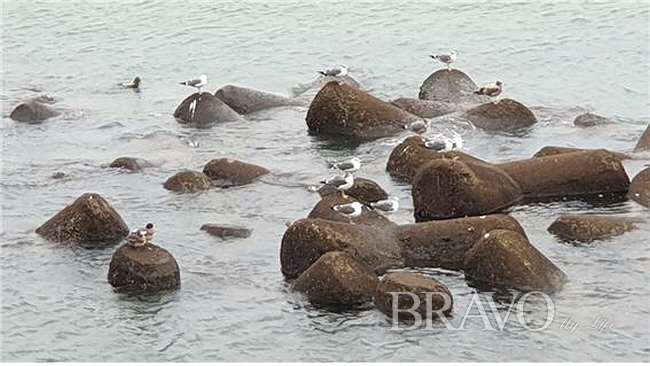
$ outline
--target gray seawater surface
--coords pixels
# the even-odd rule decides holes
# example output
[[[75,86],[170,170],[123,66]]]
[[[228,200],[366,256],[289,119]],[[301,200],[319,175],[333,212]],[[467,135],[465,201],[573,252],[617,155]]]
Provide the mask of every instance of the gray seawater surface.
[[[649,7],[648,2],[512,2],[338,2],[334,3],[225,1],[179,2],[137,1],[3,1],[2,6],[3,85],[2,156],[2,360],[139,361],[307,360],[322,361],[552,360],[650,360],[650,323],[647,228],[608,241],[577,247],[560,243],[545,230],[560,213],[616,213],[648,217],[648,211],[631,202],[603,205],[570,202],[519,206],[511,211],[526,230],[533,244],[568,274],[571,282],[553,298],[557,321],[544,332],[529,332],[513,321],[502,331],[483,331],[481,319],[469,318],[463,331],[447,331],[438,323],[435,330],[393,331],[389,320],[375,310],[336,312],[315,308],[289,292],[280,271],[279,248],[286,221],[304,218],[319,198],[296,184],[312,184],[330,174],[324,162],[355,154],[366,162],[359,175],[374,180],[401,199],[403,210],[392,217],[398,223],[413,223],[409,186],[392,181],[384,170],[390,152],[407,134],[356,145],[336,143],[307,135],[304,107],[258,112],[243,123],[226,123],[202,130],[180,126],[171,116],[176,105],[192,91],[177,82],[206,72],[210,78],[209,91],[229,83],[288,95],[292,85],[314,79],[314,70],[345,62],[365,87],[381,98],[416,97],[421,82],[437,67],[426,55],[455,47],[460,52],[456,65],[480,84],[500,79],[507,83],[504,95],[532,106],[540,122],[525,136],[494,134],[451,123],[439,126],[431,132],[460,132],[467,152],[495,163],[528,157],[546,144],[630,151],[649,121]],[[34,233],[35,228],[85,191],[103,194],[132,228],[152,220],[160,228],[155,241],[174,254],[183,272],[180,291],[146,298],[115,294],[105,280],[113,249],[89,250],[48,243]],[[266,166],[293,187],[263,184],[180,195],[162,189],[163,180],[182,168],[198,169],[215,157],[231,157]],[[67,113],[41,124],[20,124],[7,118],[15,104],[43,93],[50,93]],[[460,274],[426,269],[448,286],[454,295],[457,319],[463,315],[473,293]],[[246,225],[254,230],[251,238],[221,242],[198,229],[207,222]],[[127,173],[100,167],[119,156],[139,156],[160,165],[139,173]],[[589,110],[613,118],[617,124],[580,130],[570,123],[577,114]],[[113,85],[139,74],[144,79],[141,93],[121,90]],[[599,316],[613,317],[615,325],[599,334],[588,327]],[[647,164],[649,156],[625,163],[630,178]],[[570,315],[581,324],[572,334],[558,326]],[[536,322],[545,320],[545,309],[534,306],[528,315]],[[49,177],[60,170],[70,177],[59,181]]]

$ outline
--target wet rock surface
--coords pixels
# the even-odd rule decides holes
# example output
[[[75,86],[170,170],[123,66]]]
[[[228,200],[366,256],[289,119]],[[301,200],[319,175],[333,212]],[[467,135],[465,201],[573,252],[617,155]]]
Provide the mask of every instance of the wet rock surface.
[[[487,233],[496,229],[502,229],[514,231],[525,237],[526,233],[517,221],[509,215],[501,214],[494,214],[490,215],[433,221],[400,226],[398,236],[404,251],[404,265],[411,267],[433,267],[451,270],[461,270],[465,256],[471,247]]]
[[[637,174],[633,179],[630,185],[628,195],[629,198],[646,207],[650,207],[650,168],[646,168]]]
[[[629,180],[620,159],[605,151],[594,150],[592,151],[583,151],[522,160],[498,165],[497,166],[508,174],[519,185],[527,201],[577,198],[610,197],[624,196],[628,192]]]
[[[590,113],[583,113],[575,118],[573,122],[575,126],[584,127],[590,127],[599,125],[603,125],[612,123],[610,120],[604,117]]]
[[[310,302],[326,305],[349,306],[360,305],[371,302],[378,282],[378,278],[372,269],[355,259],[347,253],[338,251],[332,251],[323,255],[311,266],[296,279],[292,283],[291,288],[306,295]]]
[[[312,102],[306,117],[306,120],[310,133],[317,135],[336,135],[349,136],[361,139],[368,139],[386,136],[403,131],[403,126],[420,118],[355,88],[336,82],[329,82],[320,90]]]
[[[467,279],[474,285],[480,287],[494,287],[502,289],[512,288],[523,291],[541,291],[547,293],[553,293],[561,289],[567,279],[565,274],[545,256],[529,243],[525,237],[515,231],[498,229],[491,231],[476,243],[468,252],[464,260],[463,269]]]
[[[432,312],[431,316],[435,317],[435,311],[439,311],[444,314],[450,313],[453,309],[453,296],[447,287],[442,283],[435,279],[417,273],[401,272],[396,272],[385,275],[378,284],[374,299],[374,303],[377,308],[392,318],[394,314],[394,309],[405,310],[413,309],[416,313],[420,314],[421,319],[425,319],[429,316],[428,311],[428,305]],[[399,320],[410,320],[414,319],[414,315],[410,312],[404,311],[400,311],[395,313]],[[392,294],[401,292],[403,294]],[[417,300],[413,297],[417,296]],[[397,299],[397,303],[393,302]]]
[[[222,239],[237,238],[247,238],[251,236],[252,230],[241,226],[236,226],[216,224],[204,224],[201,228],[201,230],[205,231],[211,235],[218,237]]]
[[[532,111],[521,103],[511,99],[502,99],[494,103],[495,102],[486,103],[471,109],[463,113],[462,116],[472,122],[476,127],[487,130],[510,131],[518,131],[530,127],[535,124],[537,120]]]
[[[564,241],[574,242],[589,243],[598,240],[603,240],[612,238],[638,228],[638,225],[644,221],[638,218],[614,216],[615,215],[562,215],[549,226],[548,231]]]
[[[20,104],[10,113],[10,118],[18,122],[24,122],[29,123],[40,122],[52,117],[60,115],[60,112],[57,111],[46,105],[35,100],[33,100]]]
[[[406,98],[400,98],[390,102],[393,105],[421,118],[432,118],[452,113],[462,109],[458,104],[449,102],[444,102],[429,100]]]
[[[243,120],[239,114],[218,98],[206,91],[201,93],[193,93],[181,102],[174,112],[174,117],[181,123],[186,123],[199,126],[208,126],[214,123],[232,121],[238,121]]]
[[[149,242],[147,244],[141,247],[134,247],[128,244],[122,245],[113,255],[109,265],[108,282],[114,287],[115,291],[132,294],[149,293],[180,288],[180,272],[178,264],[172,255],[166,250]]]
[[[424,147],[425,139],[420,136],[412,136],[405,139],[404,141],[394,148],[389,158],[386,169],[391,176],[398,180],[411,183],[419,169],[426,164],[435,159],[444,159],[457,160],[471,163],[492,165],[482,160],[456,150],[444,152],[440,152]]]
[[[170,190],[178,192],[186,192],[188,193],[201,191],[209,189],[212,187],[212,182],[208,176],[200,172],[188,170],[182,171],[175,174],[164,183],[164,188]]]
[[[412,192],[414,208],[414,214],[416,222],[446,219],[468,216],[476,216],[498,212],[520,201],[522,197],[522,193],[517,183],[504,172],[494,166],[468,163],[457,160],[445,159],[435,159],[420,169],[414,178]]]
[[[72,242],[92,246],[102,246],[110,244],[127,236],[129,232],[128,226],[121,217],[105,199],[96,193],[84,193],[71,204],[67,206],[43,224],[35,232],[48,240],[59,242]]]
[[[247,114],[267,109],[288,106],[303,106],[307,104],[303,101],[279,95],[238,86],[232,85],[226,85],[215,92],[215,96],[221,100],[239,114]]]
[[[346,190],[346,194],[365,204],[382,200],[387,199],[388,195],[386,191],[374,181],[368,179],[355,177],[354,184],[350,189]],[[324,185],[317,191],[322,197],[334,194],[335,195],[340,195],[339,191],[333,187],[328,185]]]
[[[650,124],[649,124],[637,143],[634,149],[634,153],[635,152],[647,151],[650,150]]]
[[[154,166],[151,163],[143,159],[135,157],[119,157],[110,163],[109,167],[114,168],[121,168],[133,171],[138,171],[148,167]]]
[[[541,149],[532,156],[535,157],[542,157],[554,155],[570,153],[577,152],[598,151],[602,151],[607,153],[620,160],[624,160],[631,159],[631,156],[623,153],[610,151],[605,149],[584,149],[569,147],[547,146]]]
[[[462,71],[455,69],[450,70],[442,69],[434,72],[424,81],[420,89],[419,95],[419,99],[457,104],[462,103],[466,103],[479,104],[488,102],[491,98],[473,93],[479,88],[472,79]]]
[[[216,186],[238,186],[252,183],[258,178],[270,172],[265,167],[247,163],[233,159],[226,158],[212,159],[204,166],[203,173],[213,180]]]

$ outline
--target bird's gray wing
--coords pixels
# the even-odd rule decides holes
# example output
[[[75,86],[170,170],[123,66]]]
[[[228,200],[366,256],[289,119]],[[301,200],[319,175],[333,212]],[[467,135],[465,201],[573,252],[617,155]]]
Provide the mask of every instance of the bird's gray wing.
[[[354,164],[350,162],[340,162],[334,164],[334,167],[341,170],[345,170],[354,168]]]
[[[191,86],[195,86],[199,84],[201,81],[201,79],[200,78],[196,78],[194,79],[188,80],[184,82],[182,82],[182,84]]]
[[[334,210],[341,213],[347,214],[351,214],[355,212],[355,208],[352,205],[348,204],[344,204],[342,205],[338,205],[333,207]]]

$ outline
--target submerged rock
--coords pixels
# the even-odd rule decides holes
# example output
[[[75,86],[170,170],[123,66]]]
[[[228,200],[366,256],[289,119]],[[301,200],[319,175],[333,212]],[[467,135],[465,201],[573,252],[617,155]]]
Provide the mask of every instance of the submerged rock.
[[[188,170],[182,171],[175,174],[164,183],[164,188],[178,192],[194,192],[206,190],[212,187],[212,182],[208,176],[200,172]]]
[[[362,305],[371,301],[379,280],[372,269],[355,259],[347,253],[338,251],[333,251],[323,255],[294,281],[291,286],[292,290],[305,294],[310,302],[327,305],[348,306]]]
[[[463,113],[462,117],[467,119],[473,123],[476,127],[487,130],[512,131],[517,131],[531,126],[535,124],[537,120],[532,111],[522,104],[511,99],[502,99],[497,102],[486,103],[471,109]]]
[[[450,70],[442,69],[434,72],[424,81],[420,89],[419,95],[419,99],[457,104],[462,103],[467,103],[478,104],[488,102],[491,98],[473,93],[479,88],[472,79],[462,71],[454,69]]]
[[[410,312],[405,310],[412,309],[421,316],[421,319],[426,319],[429,315],[434,316],[436,311],[440,311],[444,314],[450,313],[453,309],[453,296],[447,287],[440,282],[432,278],[416,273],[398,272],[388,274],[382,278],[378,285],[374,299],[376,307],[390,317],[394,317],[394,309],[404,310],[396,313],[398,320],[412,320],[416,317]],[[414,296],[418,299],[419,306],[414,306],[416,302]],[[393,304],[395,296],[397,300],[397,304]],[[432,313],[427,314],[429,308]]]
[[[220,158],[211,160],[204,166],[203,173],[213,180],[217,186],[236,186],[249,184],[253,182],[259,177],[269,173],[269,170],[263,167],[228,158]]]
[[[77,243],[96,245],[108,244],[126,237],[129,233],[128,227],[122,218],[108,203],[103,197],[95,193],[84,193],[71,204],[66,207],[36,229],[36,233],[49,240],[60,242],[70,241]]]
[[[650,123],[637,143],[634,149],[634,152],[638,152],[650,150]]]
[[[620,159],[607,152],[599,150],[581,151],[528,159],[496,165],[516,181],[528,201],[549,200],[577,198],[587,198],[609,196],[614,197],[623,196],[628,192],[629,180]]]
[[[600,116],[590,113],[583,113],[575,118],[573,122],[575,126],[586,127],[601,125],[612,123],[610,120],[604,117]]]
[[[409,98],[400,98],[390,102],[392,104],[416,116],[423,118],[432,118],[452,113],[457,111],[460,109],[459,105],[455,103]]]
[[[114,168],[122,168],[133,171],[138,171],[144,169],[144,168],[154,166],[146,160],[140,158],[132,157],[119,157],[110,163],[109,167]]]
[[[393,178],[403,181],[411,183],[416,174],[421,167],[435,159],[448,159],[455,160],[477,164],[483,164],[492,165],[480,159],[456,150],[441,152],[428,148],[424,146],[425,140],[422,136],[412,136],[405,139],[404,141],[394,148],[389,158],[386,169]]]
[[[14,108],[10,115],[10,118],[16,121],[21,122],[40,122],[52,117],[60,115],[60,112],[57,111],[48,106],[41,103],[35,100],[32,100],[27,102],[20,104]]]
[[[148,293],[174,289],[180,287],[180,273],[178,265],[176,261],[168,251],[151,243],[148,243],[141,247],[134,247],[128,244],[122,245],[113,255],[109,265],[109,270],[107,278],[109,282],[117,292],[133,294]]]
[[[248,238],[251,234],[251,230],[247,228],[239,226],[228,226],[217,224],[206,224],[201,227],[201,230],[205,231],[211,235],[218,237],[222,239],[235,238]]]
[[[629,198],[646,207],[650,207],[650,168],[646,168],[636,175],[633,179],[630,185],[629,190],[628,196]]]
[[[498,212],[520,201],[522,197],[522,193],[516,182],[501,170],[494,166],[482,164],[475,164],[458,160],[444,159],[434,159],[420,169],[414,178],[412,192],[414,208],[414,214],[416,222],[454,218],[468,216],[475,216]]]
[[[497,229],[491,231],[476,243],[467,253],[464,261],[463,268],[466,278],[474,284],[481,287],[485,286],[506,289],[512,288],[523,291],[541,291],[547,293],[559,291],[567,279],[565,274],[546,257],[530,244],[525,237],[514,231]]]
[[[194,93],[186,98],[181,103],[176,109],[173,116],[181,123],[188,123],[200,126],[209,125],[216,122],[237,121],[243,120],[241,116],[221,100],[208,92]]]
[[[288,278],[294,278],[298,276],[308,268],[324,254],[333,251],[344,251],[359,261],[380,272],[391,266],[399,266],[403,264],[402,251],[398,243],[393,230],[365,225],[319,219],[303,219],[295,222],[286,230],[282,239],[280,254],[282,273]]]
[[[247,114],[267,109],[285,106],[303,106],[307,104],[303,101],[292,98],[232,85],[227,85],[215,92],[215,96],[221,100],[238,113],[243,114]]]
[[[526,237],[525,231],[515,219],[508,215],[502,214],[494,214],[485,216],[479,216],[433,221],[408,225],[403,225],[399,227],[398,237],[404,249],[404,265],[411,267],[432,267],[453,270],[461,270],[465,256],[471,247],[487,233],[496,229],[504,229],[514,231]]]
[[[575,152],[596,151],[603,151],[609,154],[618,159],[622,160],[631,159],[629,155],[622,153],[618,152],[614,152],[604,149],[584,149],[568,147],[546,146],[541,149],[532,156],[535,157],[543,157],[553,155],[563,154]]]
[[[626,232],[636,229],[643,220],[638,218],[624,217],[609,215],[562,215],[549,226],[548,231],[563,240],[568,241],[573,241],[586,243],[598,240],[603,240],[622,235]]]
[[[330,82],[321,89],[312,102],[307,115],[306,120],[310,133],[318,135],[337,135],[350,136],[361,139],[383,137],[402,131],[405,125],[420,118],[355,88],[336,82]]]

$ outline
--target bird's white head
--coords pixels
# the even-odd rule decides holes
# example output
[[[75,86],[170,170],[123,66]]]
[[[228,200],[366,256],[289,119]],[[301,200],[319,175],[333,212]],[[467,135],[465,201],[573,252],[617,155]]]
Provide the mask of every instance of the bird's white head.
[[[452,56],[455,56],[459,53],[455,50],[451,50],[450,53]]]
[[[349,68],[347,65],[343,64],[341,64],[340,67],[342,70],[348,70]]]
[[[201,82],[203,83],[207,83],[207,76],[204,74],[203,73],[200,77]]]
[[[360,158],[356,157],[354,157],[350,159],[353,163],[361,163],[361,162]]]

